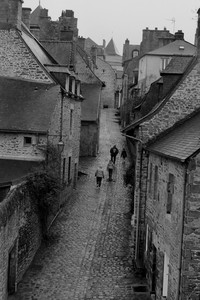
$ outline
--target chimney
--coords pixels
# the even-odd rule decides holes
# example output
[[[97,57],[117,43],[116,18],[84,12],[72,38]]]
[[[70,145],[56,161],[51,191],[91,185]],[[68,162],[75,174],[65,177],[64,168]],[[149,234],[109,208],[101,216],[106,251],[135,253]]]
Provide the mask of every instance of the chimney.
[[[78,38],[78,42],[77,40],[78,44],[78,45],[81,49],[85,50],[85,38],[81,36],[79,37]]]
[[[35,37],[35,38],[39,40],[40,38],[40,27],[37,25],[31,25],[30,27],[30,31]]]
[[[103,48],[107,47],[106,46],[106,42],[104,38],[103,40]]]
[[[184,32],[183,34],[182,30],[177,30],[179,31],[175,32],[175,40],[184,40]]]
[[[16,28],[20,30],[21,30],[22,9],[22,6],[23,0],[0,0],[0,7],[1,5],[0,14],[0,29],[3,29]]]
[[[93,45],[91,48],[91,52],[90,50],[91,54],[91,56],[94,63],[96,64],[97,54],[97,47]]]
[[[22,8],[22,20],[24,24],[28,27],[29,30],[30,28],[30,20],[31,8]]]

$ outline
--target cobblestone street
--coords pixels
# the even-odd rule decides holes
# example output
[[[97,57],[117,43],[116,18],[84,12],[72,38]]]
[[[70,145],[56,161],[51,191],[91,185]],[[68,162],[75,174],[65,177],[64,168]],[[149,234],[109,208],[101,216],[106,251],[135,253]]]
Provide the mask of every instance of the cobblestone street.
[[[19,283],[18,291],[12,299],[23,300],[27,299],[36,300],[84,300],[107,299],[123,300],[143,299],[141,298],[134,298],[132,286],[136,281],[132,270],[129,246],[130,226],[130,201],[127,189],[123,184],[123,174],[126,168],[120,158],[120,153],[117,157],[116,164],[116,171],[113,182],[107,182],[108,175],[106,169],[109,158],[109,150],[115,143],[121,152],[125,139],[120,132],[120,127],[114,109],[103,109],[101,116],[100,149],[98,157],[94,158],[81,158],[79,168],[83,175],[79,178],[76,191],[74,189],[73,195],[67,203],[53,225],[51,231],[57,239],[51,245],[47,246],[42,245],[35,258],[30,268],[25,275],[23,280]],[[100,189],[97,188],[94,174],[98,164],[102,165],[106,175]]]

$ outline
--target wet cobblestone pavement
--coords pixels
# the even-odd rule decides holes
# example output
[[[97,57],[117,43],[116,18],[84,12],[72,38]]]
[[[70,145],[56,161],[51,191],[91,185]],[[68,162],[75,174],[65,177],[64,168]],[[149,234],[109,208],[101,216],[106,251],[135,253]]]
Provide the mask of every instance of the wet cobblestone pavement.
[[[31,266],[18,286],[18,292],[11,298],[19,300],[93,300],[97,299],[112,300],[125,300],[144,299],[134,297],[133,292],[132,285],[140,281],[134,277],[132,267],[129,246],[130,228],[130,201],[127,189],[123,184],[123,175],[126,167],[123,163],[118,155],[116,162],[116,166],[117,170],[113,182],[108,182],[106,168],[109,158],[109,148],[115,144],[121,150],[124,145],[125,141],[120,132],[118,121],[113,109],[103,109],[101,116],[100,147],[99,155],[95,158],[81,158],[79,168],[85,175],[80,176],[77,184],[77,188],[56,220],[51,229],[52,234],[57,238],[54,243],[46,247],[42,245],[35,258]],[[96,188],[94,174],[96,169],[99,164],[103,166],[106,176],[100,189]]]

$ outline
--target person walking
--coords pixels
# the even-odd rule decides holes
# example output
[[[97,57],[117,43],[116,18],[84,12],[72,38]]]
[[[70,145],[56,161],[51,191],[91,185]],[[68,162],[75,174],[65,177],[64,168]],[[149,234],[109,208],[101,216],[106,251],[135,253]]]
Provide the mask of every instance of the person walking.
[[[121,154],[121,158],[122,156],[124,163],[127,156],[127,153],[125,149],[126,148],[123,148]]]
[[[116,158],[117,154],[118,156],[119,151],[117,147],[116,146],[115,144],[110,150],[111,159],[114,164],[115,164]]]
[[[107,167],[108,172],[109,176],[109,179],[107,180],[112,181],[112,177],[115,166],[112,160],[109,160]]]
[[[102,167],[103,166],[98,166],[100,167],[96,170],[95,174],[97,187],[101,188],[100,187],[102,182],[102,180],[104,177],[104,173]]]

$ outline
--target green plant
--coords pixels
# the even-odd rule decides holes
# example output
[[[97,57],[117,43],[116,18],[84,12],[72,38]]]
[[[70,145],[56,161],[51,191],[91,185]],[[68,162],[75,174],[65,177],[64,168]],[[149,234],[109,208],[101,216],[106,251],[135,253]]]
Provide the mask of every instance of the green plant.
[[[42,228],[43,237],[47,238],[48,217],[51,213],[55,212],[55,210],[59,205],[59,195],[61,191],[60,178],[59,174],[60,170],[60,158],[59,153],[55,146],[48,144],[46,151],[46,160],[42,163],[40,165],[37,169],[34,169],[32,173],[27,177],[27,181],[26,186],[30,196],[32,200],[37,202],[38,210]]]

